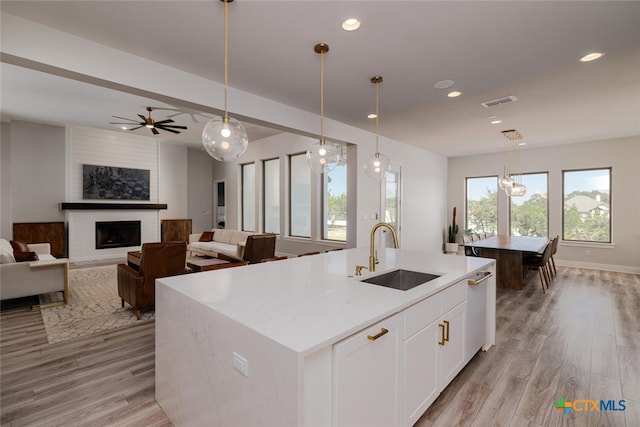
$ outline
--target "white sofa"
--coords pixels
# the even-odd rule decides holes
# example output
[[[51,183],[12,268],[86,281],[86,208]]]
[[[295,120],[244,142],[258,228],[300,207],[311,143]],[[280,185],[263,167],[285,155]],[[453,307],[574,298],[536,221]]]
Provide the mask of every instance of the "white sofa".
[[[0,239],[0,299],[4,300],[61,291],[64,296],[64,304],[68,304],[68,259],[56,259],[50,253],[50,243],[28,244],[30,250],[38,255],[39,261],[16,262],[10,242],[5,239]]]
[[[192,254],[196,254],[214,257],[218,257],[220,253],[235,258],[242,259],[244,254],[244,249],[246,242],[248,236],[260,233],[235,230],[215,229],[212,241],[204,242],[199,241],[202,233],[189,234],[189,242],[188,251]]]

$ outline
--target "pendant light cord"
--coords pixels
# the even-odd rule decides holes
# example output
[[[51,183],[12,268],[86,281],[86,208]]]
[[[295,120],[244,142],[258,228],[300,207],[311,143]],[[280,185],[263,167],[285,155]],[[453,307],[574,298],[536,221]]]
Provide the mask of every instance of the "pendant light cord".
[[[375,153],[378,158],[379,156],[379,86],[380,82],[378,80],[376,83],[376,151]]]
[[[324,119],[324,52],[320,51],[320,62],[321,66],[320,75],[320,101],[321,99],[320,112],[321,119],[320,128],[320,144],[323,145],[325,144],[324,135],[323,129],[324,129],[323,123]]]
[[[228,0],[223,0],[224,4],[224,111],[225,109],[224,118],[228,120],[228,108],[227,104],[228,100]]]

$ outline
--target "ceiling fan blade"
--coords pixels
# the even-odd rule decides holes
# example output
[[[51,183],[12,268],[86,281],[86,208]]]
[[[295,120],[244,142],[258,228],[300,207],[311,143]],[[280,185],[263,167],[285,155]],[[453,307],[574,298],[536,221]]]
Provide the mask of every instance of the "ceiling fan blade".
[[[151,130],[154,135],[158,135],[159,134],[158,130],[154,127],[155,128],[151,128]]]
[[[127,118],[118,116],[112,116],[112,117],[124,120],[127,120],[133,122],[138,123],[138,121],[134,119]]]
[[[175,134],[179,134],[181,132],[171,129],[169,129],[164,127],[160,127],[158,128],[164,131],[170,132]]]
[[[140,114],[138,114],[138,115],[145,124],[147,120],[147,118],[146,117]]]
[[[162,125],[162,124],[158,126],[156,122],[156,126],[160,128],[168,128],[181,129],[185,129],[186,131],[187,127],[186,126],[176,125]]]
[[[143,125],[141,125],[134,128],[128,129],[127,130],[131,131],[139,129],[145,126]]]
[[[171,119],[165,119],[167,120],[157,121],[156,120],[155,125],[158,125],[161,124],[159,125],[171,123],[175,122]]]

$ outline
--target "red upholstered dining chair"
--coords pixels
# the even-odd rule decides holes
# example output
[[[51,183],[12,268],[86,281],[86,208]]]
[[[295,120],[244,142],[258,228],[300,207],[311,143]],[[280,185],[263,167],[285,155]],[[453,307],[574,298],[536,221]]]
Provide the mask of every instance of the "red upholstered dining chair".
[[[125,264],[118,264],[118,294],[121,299],[123,308],[126,301],[135,309],[136,319],[140,319],[140,309],[155,305],[155,282],[156,278],[168,277],[182,274],[186,272],[186,254],[187,246],[186,242],[165,242],[161,243],[146,243],[142,245],[139,271]]]

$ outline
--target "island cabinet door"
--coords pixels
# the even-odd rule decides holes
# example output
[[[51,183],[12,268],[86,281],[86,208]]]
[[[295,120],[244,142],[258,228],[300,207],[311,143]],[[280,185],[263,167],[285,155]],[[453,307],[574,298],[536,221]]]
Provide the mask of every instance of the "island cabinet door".
[[[413,426],[439,394],[439,390],[437,378],[438,367],[437,362],[439,328],[437,322],[433,322],[411,337],[404,342],[404,357],[405,361],[404,380],[404,426]]]
[[[443,315],[439,324],[440,334],[438,345],[440,346],[439,358],[438,381],[440,390],[443,390],[454,378],[464,365],[465,353],[465,330],[466,302],[463,302]]]
[[[402,314],[396,314],[334,345],[334,369],[333,412],[334,426],[339,427],[375,426],[388,427],[398,425],[398,412],[401,365],[401,338]]]

